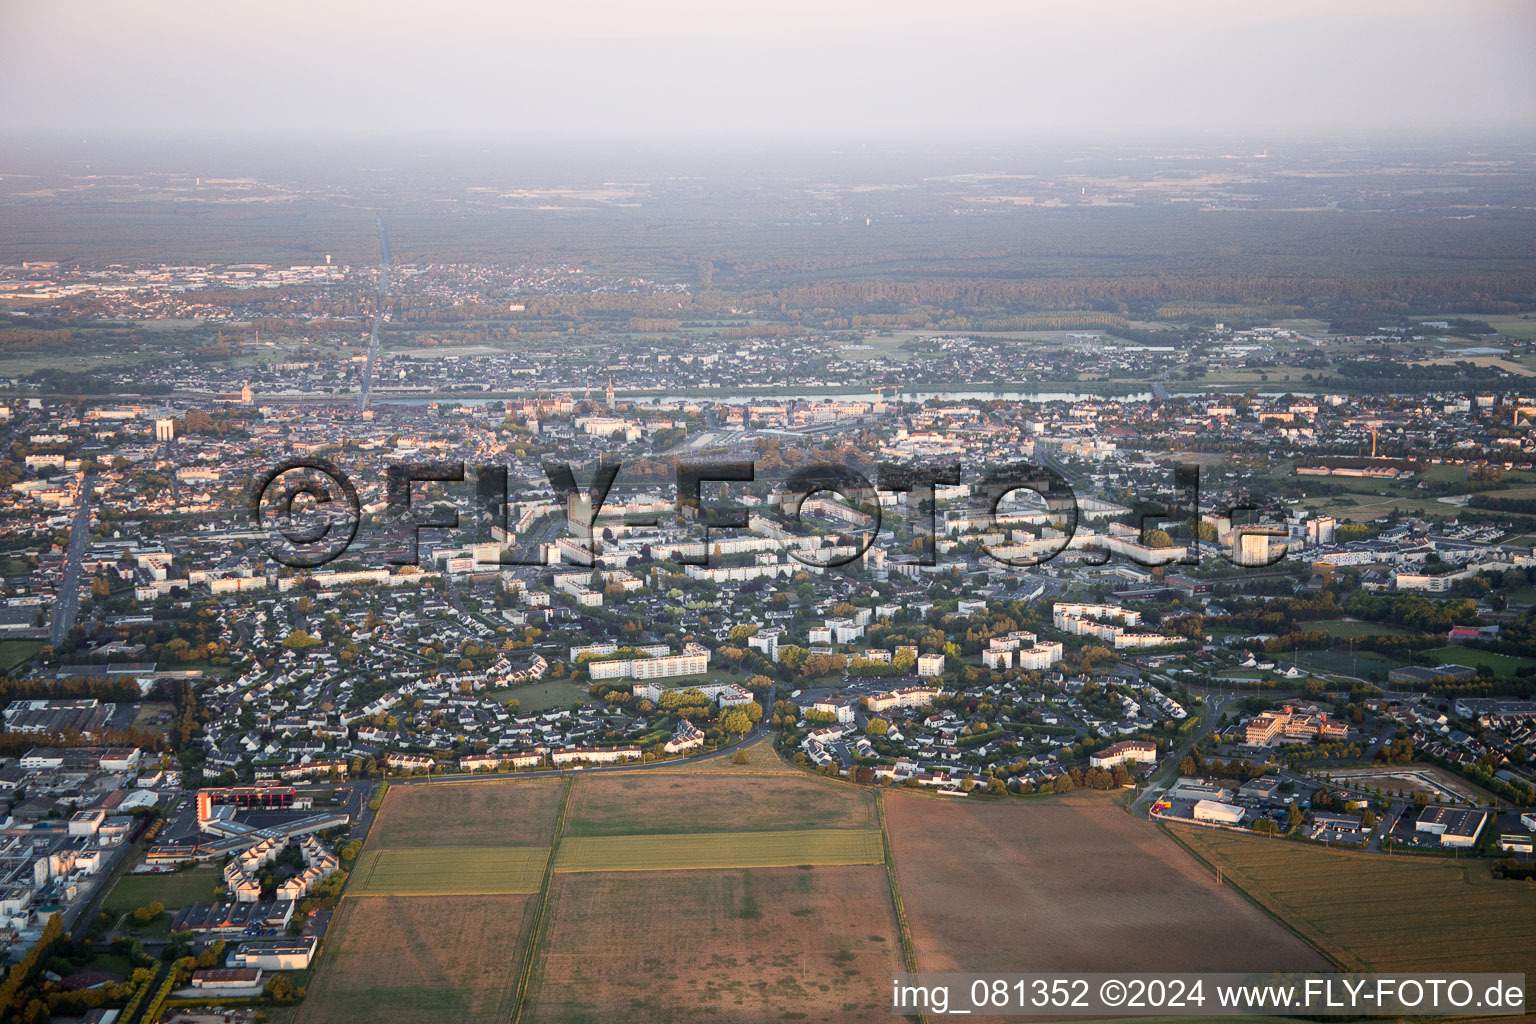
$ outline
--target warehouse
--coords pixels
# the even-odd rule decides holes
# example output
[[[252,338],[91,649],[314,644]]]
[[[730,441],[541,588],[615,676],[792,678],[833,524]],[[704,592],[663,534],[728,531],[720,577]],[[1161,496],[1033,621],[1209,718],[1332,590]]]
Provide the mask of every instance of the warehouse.
[[[1243,807],[1207,799],[1201,799],[1194,805],[1193,816],[1196,821],[1228,825],[1240,823],[1245,813]]]
[[[1445,847],[1468,848],[1474,845],[1487,819],[1486,812],[1468,809],[1441,807],[1429,807],[1421,812],[1415,826],[1416,831],[1438,835],[1440,844]]]
[[[300,970],[308,968],[316,947],[316,939],[312,935],[294,939],[274,939],[250,941],[243,944],[238,951],[226,957],[226,968],[259,968],[265,970]]]

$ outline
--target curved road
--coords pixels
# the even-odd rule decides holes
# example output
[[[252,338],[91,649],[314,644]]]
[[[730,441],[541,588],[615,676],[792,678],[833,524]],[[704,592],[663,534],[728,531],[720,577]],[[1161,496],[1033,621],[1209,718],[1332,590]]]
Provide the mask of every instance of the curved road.
[[[724,756],[766,735],[769,728],[761,722],[737,741],[711,752],[691,757],[643,763],[628,763],[577,768],[556,768],[506,773],[431,775],[399,779],[385,779],[391,786],[431,784],[435,782],[490,782],[543,777],[556,777],[573,774],[629,772],[672,767],[702,762]]]
[[[1181,760],[1188,755],[1195,745],[1212,731],[1221,714],[1222,708],[1228,700],[1236,699],[1232,696],[1211,694],[1206,696],[1204,707],[1205,720],[1199,728],[1195,729],[1177,751],[1171,752],[1164,760],[1164,767],[1130,806],[1129,810],[1136,814],[1145,814],[1147,806],[1178,777],[1178,767]]]

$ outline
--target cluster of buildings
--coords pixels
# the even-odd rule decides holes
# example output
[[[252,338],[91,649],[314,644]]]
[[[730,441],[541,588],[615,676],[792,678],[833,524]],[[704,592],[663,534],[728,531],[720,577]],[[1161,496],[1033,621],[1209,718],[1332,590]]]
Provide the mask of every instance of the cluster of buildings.
[[[35,747],[16,757],[0,758],[0,884],[0,948],[24,949],[37,939],[52,913],[61,913],[68,925],[78,921],[131,850],[131,844],[151,824],[153,809],[177,795],[180,773],[162,768],[159,759],[136,748],[72,747]],[[40,713],[35,701],[26,701],[9,720],[23,720]]]

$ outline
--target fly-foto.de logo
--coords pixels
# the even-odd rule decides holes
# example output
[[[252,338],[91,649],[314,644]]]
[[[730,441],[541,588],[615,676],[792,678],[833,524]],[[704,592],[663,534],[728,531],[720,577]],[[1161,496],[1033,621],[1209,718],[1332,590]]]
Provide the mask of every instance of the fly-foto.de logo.
[[[937,565],[938,488],[960,485],[964,475],[959,464],[878,464],[875,482],[846,464],[805,465],[774,486],[755,512],[742,505],[716,505],[704,499],[705,483],[750,484],[757,481],[751,461],[682,461],[675,466],[675,525],[693,524],[693,540],[669,547],[670,560],[684,565],[709,565],[710,531],[750,529],[766,523],[794,560],[814,569],[831,569],[855,563],[874,545],[888,516],[881,495],[904,498],[904,529],[910,536],[910,563]],[[1198,541],[1182,547],[1150,547],[1144,542],[1160,522],[1177,521],[1193,525],[1200,521],[1199,465],[1180,463],[1174,467],[1175,503],[1140,513],[1136,540],[1080,533],[1081,506],[1070,481],[1051,468],[1020,460],[989,469],[970,484],[980,508],[965,515],[965,527],[986,536],[1008,518],[1029,518],[1046,527],[1029,541],[982,539],[976,547],[988,558],[1017,569],[1043,565],[1071,548],[1096,565],[1117,554],[1143,565],[1199,564]],[[319,568],[347,553],[357,538],[364,514],[356,485],[334,462],[320,458],[295,458],[278,464],[254,480],[247,504],[252,523],[269,534],[268,555],[281,564],[297,568]],[[455,530],[461,527],[460,509],[443,512],[439,503],[413,505],[414,484],[473,484],[472,519],[489,542],[475,544],[475,563],[485,566],[546,566],[547,558],[517,541],[509,525],[508,466],[491,464],[468,467],[461,461],[395,463],[385,467],[386,501],[382,523],[393,547],[383,560],[392,565],[417,564],[422,529]],[[583,489],[570,463],[545,462],[542,471],[565,514],[565,537],[559,546],[565,562],[592,567],[601,556],[599,517],[623,463],[599,464]],[[1217,512],[1235,523],[1247,517],[1249,524],[1234,528],[1231,547],[1215,549],[1235,565],[1261,568],[1286,556],[1285,531],[1266,524],[1262,509],[1245,503]],[[1017,492],[1031,492],[1034,507],[1026,513],[1000,513],[1000,504]],[[627,529],[664,528],[661,514],[622,516]],[[842,498],[834,507],[822,493]]]

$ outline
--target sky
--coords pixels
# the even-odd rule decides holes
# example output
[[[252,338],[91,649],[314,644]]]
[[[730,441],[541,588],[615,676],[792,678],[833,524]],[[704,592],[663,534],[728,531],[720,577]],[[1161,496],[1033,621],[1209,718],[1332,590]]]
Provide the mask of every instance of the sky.
[[[1091,137],[1224,134],[1533,130],[1536,119],[1536,4],[1525,0],[1161,0],[924,0],[773,0],[756,4],[721,0],[500,0],[313,0],[228,3],[199,0],[0,0],[0,137],[285,136],[335,137],[444,134],[480,138],[887,139]]]

